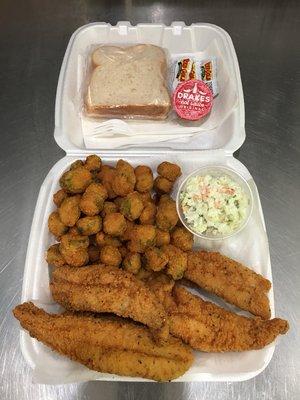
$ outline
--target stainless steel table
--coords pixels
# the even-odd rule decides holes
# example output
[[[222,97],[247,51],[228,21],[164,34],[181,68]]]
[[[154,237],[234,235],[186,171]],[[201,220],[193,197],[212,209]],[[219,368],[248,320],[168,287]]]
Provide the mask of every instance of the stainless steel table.
[[[1,174],[0,240],[1,246],[0,286],[0,374],[0,399],[6,400],[133,399],[236,399],[271,399],[300,399],[300,351],[299,330],[300,278],[299,265],[300,243],[299,182],[300,164],[299,155],[300,133],[299,113],[300,99],[300,55],[299,46],[300,24],[300,2],[263,0],[259,1],[165,1],[146,4],[146,1],[72,1],[47,0],[43,1],[2,1],[0,7],[0,44]],[[40,185],[51,166],[64,155],[53,140],[55,93],[60,66],[69,37],[77,27],[92,21],[106,21],[114,24],[119,20],[129,20],[134,24],[141,22],[163,22],[168,24],[175,20],[183,20],[188,24],[195,22],[210,22],[221,26],[229,32],[235,45],[240,64],[245,97],[247,138],[238,155],[254,176],[261,196],[270,242],[277,315],[288,318],[291,326],[289,334],[281,339],[271,363],[261,375],[247,382],[233,383],[157,384],[104,383],[96,382],[58,386],[34,385],[31,381],[31,371],[24,361],[19,348],[19,325],[12,317],[11,310],[20,300],[24,260],[33,212]]]

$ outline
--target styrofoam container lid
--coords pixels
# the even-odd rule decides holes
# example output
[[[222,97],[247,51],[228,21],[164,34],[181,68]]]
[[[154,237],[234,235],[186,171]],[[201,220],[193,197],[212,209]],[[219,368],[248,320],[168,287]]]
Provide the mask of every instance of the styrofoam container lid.
[[[82,96],[81,90],[85,76],[85,68],[87,55],[87,49],[94,45],[107,44],[111,43],[120,45],[124,44],[145,43],[157,45],[167,49],[171,56],[184,53],[192,53],[205,60],[213,56],[217,57],[218,81],[220,92],[214,101],[214,114],[207,119],[197,134],[191,137],[160,141],[151,140],[151,136],[160,128],[162,122],[152,121],[133,121],[129,123],[140,125],[140,129],[149,136],[150,140],[139,139],[139,135],[131,142],[123,145],[122,149],[135,148],[143,149],[147,148],[179,150],[198,150],[221,149],[227,152],[232,153],[240,147],[245,139],[245,123],[243,94],[238,62],[231,38],[222,28],[211,24],[199,23],[187,26],[182,22],[173,22],[170,27],[163,24],[140,24],[133,26],[128,22],[118,22],[116,26],[105,23],[92,23],[81,27],[75,31],[71,37],[62,63],[57,90],[55,113],[55,139],[59,146],[69,154],[75,154],[88,152],[92,149],[100,150],[114,148],[120,139],[108,139],[100,143],[90,137],[88,141],[84,141],[84,133],[88,124],[97,124],[97,121],[92,122],[86,119],[79,110],[74,99]],[[164,129],[171,134],[175,125],[171,122],[166,122]]]

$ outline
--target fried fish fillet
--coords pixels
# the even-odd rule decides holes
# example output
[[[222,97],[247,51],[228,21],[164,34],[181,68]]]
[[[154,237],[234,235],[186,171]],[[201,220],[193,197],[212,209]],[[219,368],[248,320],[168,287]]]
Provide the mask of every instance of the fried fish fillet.
[[[75,311],[86,311],[103,313],[113,313],[119,316],[131,318],[148,326],[155,334],[158,340],[162,341],[167,340],[169,334],[168,330],[167,317],[163,306],[156,298],[152,291],[132,274],[118,268],[101,265],[93,265],[79,268],[65,266],[58,268],[53,272],[50,287],[52,294],[54,300],[68,310]]]
[[[147,272],[144,274],[139,274],[140,279],[147,285],[150,290],[154,292],[157,299],[164,307],[168,315],[168,312],[176,307],[172,293],[173,288],[175,284],[174,279],[162,272],[145,271]]]
[[[174,336],[180,338],[185,342],[195,349],[202,351],[209,352],[241,351],[259,349],[273,342],[278,335],[286,333],[289,327],[288,322],[284,320],[277,318],[270,320],[265,320],[259,317],[251,318],[244,317],[228,311],[213,303],[205,301],[198,296],[192,294],[183,287],[177,284],[174,286],[175,282],[167,276],[161,273],[149,276],[144,279],[150,289],[153,290],[156,296],[164,305],[168,313],[170,333]]]
[[[240,263],[218,253],[202,251],[195,251],[188,254],[188,265],[184,277],[195,283],[202,288],[221,297],[228,302],[255,315],[265,319],[269,319],[271,315],[269,301],[267,294],[271,287],[270,281],[246,267]]]
[[[59,315],[47,313],[43,310],[38,308],[32,303],[25,303],[16,307],[13,311],[15,317],[19,320],[22,327],[28,331],[30,335],[60,353],[96,371],[129,376],[138,376],[159,381],[166,381],[174,379],[185,373],[194,360],[191,350],[178,339],[171,337],[167,345],[161,346],[156,344],[147,328],[117,317],[113,318],[102,316],[98,317],[71,312]]]
[[[263,320],[261,317],[249,318],[235,314],[222,308],[211,302],[205,301],[198,296],[192,294],[182,287],[175,285],[171,293],[166,290],[166,284],[157,291],[158,295],[164,294],[164,303],[168,309],[169,319],[169,328],[172,335],[181,339],[195,349],[200,351],[211,352],[243,351],[260,349],[273,342],[279,334],[285,334],[289,327],[288,322],[284,320],[277,318],[270,320]],[[151,288],[155,288],[154,283]]]

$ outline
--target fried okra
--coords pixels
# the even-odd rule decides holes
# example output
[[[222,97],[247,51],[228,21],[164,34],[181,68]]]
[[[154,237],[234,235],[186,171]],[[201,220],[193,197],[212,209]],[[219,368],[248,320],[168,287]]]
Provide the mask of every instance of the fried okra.
[[[102,165],[101,169],[97,176],[100,181],[102,184],[106,189],[108,194],[108,198],[111,199],[115,198],[117,195],[114,191],[112,187],[112,182],[113,182],[116,175],[116,169],[107,165]]]
[[[76,235],[70,234],[66,234],[61,237],[61,241],[59,246],[59,250],[64,259],[69,266],[79,267],[84,265],[88,263],[89,258],[88,254],[89,238],[86,236]]]
[[[122,259],[121,254],[118,249],[117,247],[108,245],[103,247],[102,247],[100,251],[100,260],[103,264],[112,266],[117,267],[121,264]]]
[[[100,257],[100,249],[99,247],[94,245],[90,245],[88,248],[88,251],[89,263],[95,263],[99,261]]]
[[[165,253],[168,258],[168,262],[166,270],[167,274],[171,276],[174,280],[177,280],[182,278],[187,267],[187,253],[184,252],[180,249],[175,246],[171,245],[167,245],[162,247],[162,251]]]
[[[100,171],[102,164],[101,158],[96,155],[91,155],[86,158],[84,165],[85,168],[92,172],[96,172]]]
[[[122,265],[125,270],[134,274],[138,273],[141,267],[141,257],[139,253],[136,253],[130,252],[126,254],[124,259]]]
[[[75,251],[79,249],[87,249],[89,245],[89,239],[87,236],[68,233],[64,235],[61,238],[60,246],[64,247],[66,251],[67,250]]]
[[[127,248],[126,247],[122,245],[123,246],[118,247],[118,249],[123,259],[124,257],[125,259],[125,257],[128,253],[129,252]]]
[[[118,207],[114,202],[106,201],[105,201],[103,205],[103,209],[101,213],[101,215],[103,218],[107,215],[113,213],[118,212]]]
[[[123,197],[119,196],[117,197],[116,197],[113,201],[116,206],[118,209],[118,211],[123,200]]]
[[[48,226],[49,230],[55,237],[59,238],[63,235],[67,233],[68,229],[68,228],[61,220],[58,212],[54,211],[49,215],[48,222]]]
[[[79,167],[83,167],[84,164],[82,160],[77,160],[73,162],[70,166],[70,170],[74,170],[78,168]]]
[[[121,213],[113,213],[106,215],[103,222],[103,229],[106,234],[113,236],[122,236],[124,233],[127,227],[125,218],[124,217]]]
[[[136,275],[136,278],[142,281],[147,284],[153,275],[157,275],[152,273],[154,272],[150,270],[147,270],[142,267],[138,272]]]
[[[130,193],[120,201],[120,213],[122,213],[128,220],[132,221],[138,219],[141,214],[143,210],[144,206],[143,202],[138,192],[133,192],[131,193]]]
[[[90,184],[92,181],[92,174],[85,168],[81,166],[80,167],[70,170],[64,173],[60,179],[60,184],[63,189],[67,192],[72,194],[83,193]]]
[[[146,192],[144,193],[140,193],[140,196],[144,204],[148,203],[149,202],[153,202],[154,204],[153,198],[152,200],[151,192]]]
[[[76,225],[75,225],[70,228],[69,229],[68,233],[72,235],[80,235],[79,231]]]
[[[161,271],[167,265],[168,261],[168,256],[162,249],[155,247],[146,250],[144,254],[144,260],[145,264],[144,264],[146,269],[156,271]]]
[[[151,202],[146,202],[148,203],[144,203],[144,207],[139,217],[139,220],[140,224],[145,225],[153,225],[155,222],[156,210],[156,206],[155,204]]]
[[[164,160],[157,168],[157,170],[158,174],[172,182],[176,182],[174,181],[182,174],[181,172],[181,168],[176,164],[165,161]]]
[[[135,173],[136,181],[136,185],[135,187],[137,191],[143,193],[151,191],[153,187],[153,174],[151,169],[147,166],[141,165],[142,166],[137,166],[134,171]]]
[[[116,172],[115,177],[112,182],[112,187],[114,191],[118,196],[122,196],[123,197],[130,193],[134,191],[135,183],[136,183],[136,179],[133,167],[127,162],[123,160],[119,160],[117,163],[116,168]]]
[[[101,183],[97,183],[93,182],[88,186],[86,190],[83,194],[80,203],[80,208],[82,212],[88,216],[94,216],[98,214],[102,211],[104,203],[108,196],[107,190]]]
[[[76,195],[74,196],[68,197],[64,199],[59,208],[58,211],[60,219],[66,226],[71,227],[75,225],[77,221],[80,217],[80,210],[79,205],[81,197],[80,195]]]
[[[116,247],[120,247],[121,246],[121,242],[120,241],[117,237],[113,237],[104,233],[105,232],[98,232],[96,235],[95,239],[98,246],[101,247],[109,245],[112,246]]]
[[[64,189],[59,189],[53,196],[53,200],[54,204],[59,208],[63,201],[68,195]]]
[[[156,230],[156,245],[159,247],[164,245],[168,245],[170,242],[170,234],[168,231],[164,231],[158,228]]]
[[[100,216],[96,215],[97,216],[89,216],[81,218],[77,221],[76,225],[80,234],[90,236],[88,235],[93,235],[98,233],[102,228],[102,219]]]
[[[183,227],[175,227],[175,228],[171,233],[171,244],[172,244],[184,251],[188,251],[192,250],[194,239],[194,238],[193,234]]]
[[[164,194],[160,199],[157,209],[156,217],[156,221],[157,227],[163,230],[169,231],[173,229],[176,225],[178,221],[178,216],[176,208],[176,204],[175,201],[168,196]]]
[[[155,191],[159,194],[168,194],[172,191],[173,187],[173,182],[169,181],[168,179],[164,177],[158,176],[157,178],[156,176],[154,183],[154,187]]]
[[[151,225],[135,225],[135,226],[131,231],[130,237],[130,241],[128,244],[128,249],[132,252],[144,253],[147,248],[155,246],[156,238],[156,230],[155,226]]]
[[[126,229],[124,233],[120,236],[120,240],[125,241],[129,241],[131,239],[131,235],[132,231],[136,225],[134,222],[127,220],[126,221]]]
[[[142,260],[148,270],[159,271],[165,268],[171,276],[180,276],[184,263],[181,249],[186,251],[191,249],[193,240],[192,235],[182,227],[178,227],[178,218],[175,203],[167,194],[171,192],[175,180],[182,174],[179,165],[167,162],[161,163],[157,169],[159,176],[154,180],[152,170],[148,166],[140,165],[134,168],[127,162],[123,160],[118,161],[115,168],[107,165],[103,165],[100,157],[96,155],[89,155],[85,161],[78,160],[71,164],[70,169],[62,175],[60,181],[61,189],[53,195],[53,200],[59,209],[49,216],[49,229],[55,236],[61,240],[60,244],[48,249],[47,258],[58,265],[64,263],[74,266],[81,266],[91,262],[102,262],[109,265],[119,266],[123,258],[122,268],[136,274],[141,268],[141,253],[145,253]],[[157,191],[156,200],[152,198],[151,192],[153,188]],[[179,267],[175,261],[174,253],[178,258]],[[171,243],[177,246],[169,247],[171,231]]]
[[[64,265],[65,265],[65,261],[61,254],[59,250],[59,244],[55,244],[51,246],[50,246],[46,254],[46,259],[47,263],[56,267],[60,267]]]

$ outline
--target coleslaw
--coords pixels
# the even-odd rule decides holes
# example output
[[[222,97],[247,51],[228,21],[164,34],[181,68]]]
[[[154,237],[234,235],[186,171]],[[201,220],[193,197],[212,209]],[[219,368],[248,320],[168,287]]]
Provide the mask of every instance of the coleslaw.
[[[241,186],[238,185],[233,179],[226,175],[215,177],[209,174],[203,175],[193,176],[188,179],[184,188],[180,195],[181,208],[187,223],[194,231],[200,234],[225,235],[230,234],[239,228],[246,218],[249,206],[250,200]]]

